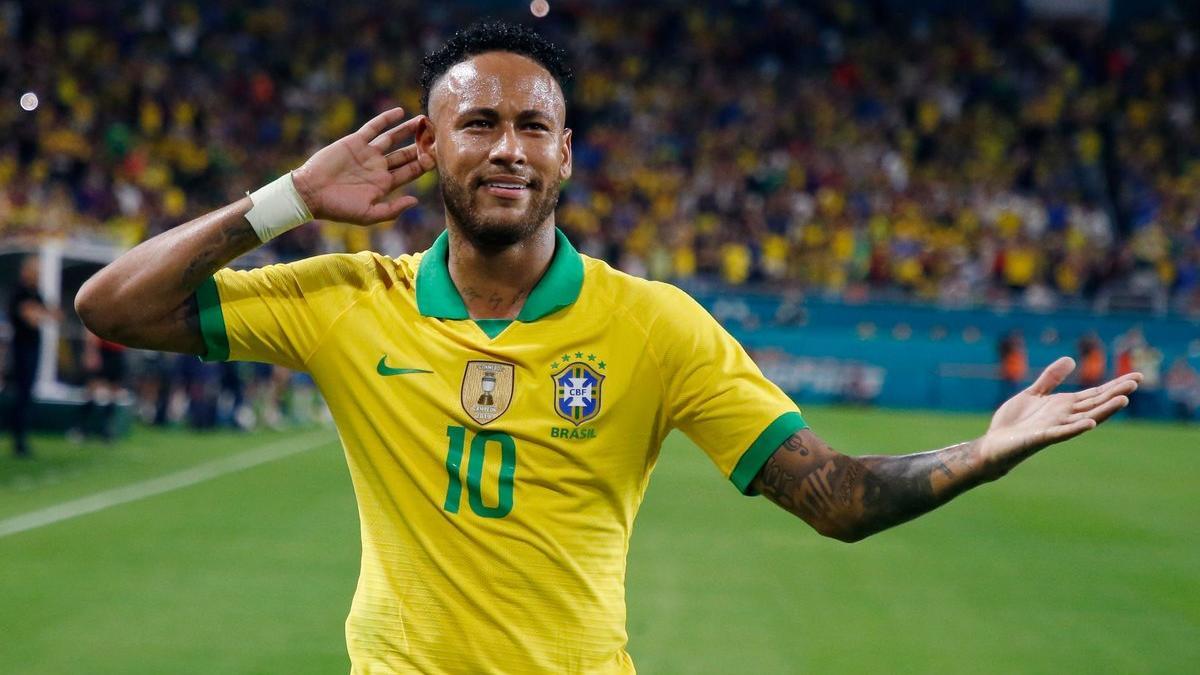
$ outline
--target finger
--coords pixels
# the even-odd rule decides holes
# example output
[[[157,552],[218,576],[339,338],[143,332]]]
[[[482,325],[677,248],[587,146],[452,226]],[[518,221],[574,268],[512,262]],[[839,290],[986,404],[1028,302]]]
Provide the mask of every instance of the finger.
[[[435,155],[423,152],[418,155],[418,160],[424,170],[429,171],[435,169],[437,165],[437,161]]]
[[[1098,422],[1105,420],[1113,414],[1128,405],[1129,401],[1128,397],[1124,395],[1117,395],[1090,409],[1072,414],[1066,418],[1066,423],[1072,423],[1084,419],[1092,419]]]
[[[1098,424],[1102,423],[1129,404],[1129,398],[1125,396],[1119,396],[1092,411],[1089,416]]]
[[[1128,390],[1130,392],[1136,390],[1141,380],[1141,373],[1130,373],[1100,385],[1073,394],[1073,398],[1077,402],[1076,409],[1082,409],[1079,403],[1104,396],[1107,393],[1118,389],[1122,391]]]
[[[1128,405],[1129,401],[1128,396],[1118,396],[1091,410],[1079,414],[1086,418],[1092,419],[1099,423],[1104,421],[1120,410]]]
[[[398,122],[403,119],[404,112],[402,108],[397,107],[386,111],[378,115],[370,120],[365,124],[355,133],[365,143],[369,143],[385,130],[394,125]]]
[[[1050,444],[1064,441],[1079,435],[1096,427],[1098,422],[1090,418],[1086,418],[1047,429],[1043,436],[1043,440],[1045,444]]]
[[[386,155],[388,169],[393,170],[418,158],[419,150],[414,142],[413,143]]]
[[[1100,393],[1107,388],[1131,381],[1136,383],[1140,383],[1143,375],[1139,372],[1131,372],[1099,385],[1074,393],[1076,399],[1082,399],[1090,397]]]
[[[414,143],[386,155],[389,171],[393,171],[411,162],[418,163],[423,171],[428,171],[436,167],[436,161],[433,155],[421,151],[419,147]]]
[[[1118,395],[1130,395],[1137,389],[1137,382],[1133,380],[1122,380],[1112,382],[1097,388],[1098,392],[1093,396],[1076,401],[1072,407],[1073,413],[1092,409]]]
[[[1028,389],[1031,393],[1042,395],[1048,394],[1061,384],[1065,379],[1075,368],[1075,363],[1072,358],[1064,356],[1058,359],[1045,369],[1034,383]]]
[[[374,204],[367,210],[366,217],[367,221],[371,223],[376,223],[394,220],[402,213],[418,203],[417,198],[409,195],[400,195],[390,200]]]
[[[393,147],[397,145],[401,139],[414,134],[422,118],[421,116],[416,116],[398,125],[379,134],[369,142],[369,145],[376,148],[385,153],[391,151]]]
[[[418,160],[407,163],[392,171],[392,189],[404,186],[432,168],[432,160],[421,161],[429,155],[421,155]]]

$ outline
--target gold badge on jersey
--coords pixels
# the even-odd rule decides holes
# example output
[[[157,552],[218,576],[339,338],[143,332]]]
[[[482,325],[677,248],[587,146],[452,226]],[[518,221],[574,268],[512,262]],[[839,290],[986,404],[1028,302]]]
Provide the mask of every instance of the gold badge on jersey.
[[[479,424],[485,425],[498,418],[506,412],[511,402],[514,389],[514,365],[505,363],[486,361],[469,361],[466,366],[461,389],[461,400],[464,411]]]

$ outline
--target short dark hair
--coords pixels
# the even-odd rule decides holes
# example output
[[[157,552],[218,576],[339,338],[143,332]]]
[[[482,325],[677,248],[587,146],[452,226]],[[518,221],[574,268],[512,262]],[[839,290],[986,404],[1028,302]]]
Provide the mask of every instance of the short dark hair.
[[[438,49],[424,57],[420,79],[422,108],[427,112],[431,88],[441,76],[454,66],[478,54],[495,51],[510,52],[530,58],[546,69],[556,79],[565,96],[566,86],[574,76],[566,51],[530,28],[522,25],[496,20],[487,20],[475,23],[455,33]]]

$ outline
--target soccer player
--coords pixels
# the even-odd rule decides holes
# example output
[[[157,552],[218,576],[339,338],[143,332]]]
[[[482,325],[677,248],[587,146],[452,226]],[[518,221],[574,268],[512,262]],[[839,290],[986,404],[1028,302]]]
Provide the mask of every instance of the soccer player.
[[[86,283],[76,307],[92,331],[132,346],[197,354],[205,358],[267,361],[310,372],[325,397],[339,428],[360,511],[362,544],[360,579],[345,628],[353,672],[470,672],[627,673],[624,590],[625,558],[631,527],[661,443],[671,429],[681,429],[698,444],[740,492],[764,495],[830,537],[852,541],[923,514],[975,485],[997,478],[1043,447],[1089,430],[1124,406],[1139,377],[1135,373],[1081,393],[1052,393],[1074,366],[1064,357],[1001,408],[981,438],[948,448],[915,455],[854,457],[836,452],[813,433],[789,397],[764,378],[745,352],[697,303],[672,286],[632,278],[578,253],[554,224],[559,185],[572,174],[572,142],[561,85],[570,75],[562,52],[526,28],[488,23],[462,31],[425,59],[421,81],[427,117],[388,110],[262,190],[138,245]],[[395,218],[417,200],[394,192],[436,165],[446,209],[446,230],[425,253],[390,258],[373,253],[330,255],[248,271],[223,269],[228,262],[289,227],[313,217],[366,224]]]

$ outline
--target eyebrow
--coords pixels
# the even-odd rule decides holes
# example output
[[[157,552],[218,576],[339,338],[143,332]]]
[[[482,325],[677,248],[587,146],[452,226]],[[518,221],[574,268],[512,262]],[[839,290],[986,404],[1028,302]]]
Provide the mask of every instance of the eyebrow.
[[[473,116],[479,116],[494,119],[500,117],[499,113],[495,108],[487,107],[475,107],[463,111],[458,114],[458,118]],[[517,119],[543,118],[550,119],[551,115],[547,114],[546,112],[534,109],[521,110],[517,115]]]

